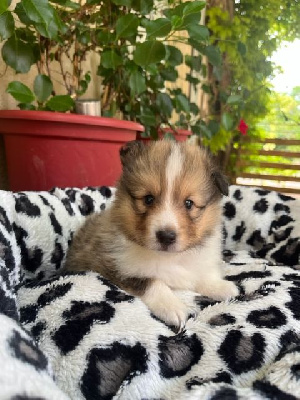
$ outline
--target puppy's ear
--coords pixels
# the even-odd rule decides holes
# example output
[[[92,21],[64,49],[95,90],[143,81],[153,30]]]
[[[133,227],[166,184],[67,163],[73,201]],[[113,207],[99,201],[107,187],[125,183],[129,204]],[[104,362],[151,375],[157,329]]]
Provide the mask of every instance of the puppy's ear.
[[[226,196],[228,196],[229,192],[229,184],[226,176],[224,175],[219,171],[214,171],[212,174],[212,178],[214,182],[214,183],[221,193],[222,194]]]
[[[121,162],[123,167],[127,165],[129,163],[135,158],[143,151],[144,147],[145,146],[143,142],[139,141],[132,141],[128,142],[120,148],[120,156]]]

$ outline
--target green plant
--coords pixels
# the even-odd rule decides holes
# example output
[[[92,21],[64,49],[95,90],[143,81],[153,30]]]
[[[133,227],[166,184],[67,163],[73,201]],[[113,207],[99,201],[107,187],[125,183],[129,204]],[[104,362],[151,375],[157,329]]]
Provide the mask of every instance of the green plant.
[[[106,116],[114,116],[119,110],[124,118],[138,121],[145,125],[147,133],[155,137],[162,126],[168,125],[172,116],[177,115],[177,121],[172,127],[190,128],[194,132],[209,139],[220,129],[220,122],[211,118],[204,118],[197,104],[190,101],[189,97],[176,83],[178,79],[189,82],[193,87],[199,87],[207,69],[202,57],[206,56],[219,74],[222,62],[219,49],[209,42],[209,30],[200,23],[201,14],[206,3],[202,1],[192,1],[114,0],[108,1],[90,0],[75,2],[68,0],[21,0],[14,9],[9,8],[11,0],[0,0],[0,34],[3,42],[2,53],[3,61],[18,73],[27,73],[34,63],[38,67],[38,73],[32,89],[17,81],[10,82],[7,90],[19,103],[21,109],[40,109],[58,111],[72,110],[74,106],[74,99],[85,92],[91,79],[89,72],[84,70],[83,62],[90,52],[98,52],[101,57],[98,73],[103,79],[102,107]],[[53,83],[58,79],[57,68],[65,90],[65,95],[56,95]],[[187,55],[183,53],[177,46],[178,42],[187,46]],[[187,66],[187,72],[182,72],[183,66]]]

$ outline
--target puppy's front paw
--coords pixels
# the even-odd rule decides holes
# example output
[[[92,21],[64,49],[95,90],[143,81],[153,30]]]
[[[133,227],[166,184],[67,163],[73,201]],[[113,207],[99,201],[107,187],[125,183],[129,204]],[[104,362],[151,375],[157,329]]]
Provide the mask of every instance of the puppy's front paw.
[[[180,328],[183,328],[188,318],[189,313],[187,307],[178,299],[177,301],[172,303],[166,304],[157,304],[153,307],[152,305],[151,310],[154,315],[166,322],[168,324],[176,326]]]
[[[216,300],[226,300],[235,297],[239,294],[239,291],[237,287],[233,282],[222,279],[220,279],[209,283],[211,284],[207,285],[200,285],[197,291],[201,294],[203,294]]]
[[[180,300],[170,288],[164,284],[159,282],[154,283],[141,298],[155,316],[164,321],[168,324],[176,326],[182,328],[185,324],[188,318],[189,312],[188,308]]]

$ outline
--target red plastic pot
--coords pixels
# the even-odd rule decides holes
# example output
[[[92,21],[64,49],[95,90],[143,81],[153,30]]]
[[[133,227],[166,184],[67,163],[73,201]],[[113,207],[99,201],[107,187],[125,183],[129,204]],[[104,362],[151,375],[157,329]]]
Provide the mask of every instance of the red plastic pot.
[[[4,137],[10,190],[16,191],[29,190],[48,190],[55,186],[62,187],[77,187],[107,185],[114,185],[121,173],[121,164],[119,158],[119,148],[128,141],[135,140],[137,133],[144,130],[142,125],[132,122],[100,117],[39,111],[1,110],[0,115],[0,132]]]

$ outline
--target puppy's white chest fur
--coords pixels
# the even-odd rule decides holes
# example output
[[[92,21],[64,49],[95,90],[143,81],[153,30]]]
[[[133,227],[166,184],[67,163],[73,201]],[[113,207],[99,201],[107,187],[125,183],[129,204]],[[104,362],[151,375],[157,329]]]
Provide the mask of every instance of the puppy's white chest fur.
[[[172,289],[183,289],[196,291],[199,286],[199,282],[213,279],[220,276],[220,238],[219,229],[216,229],[211,236],[206,239],[203,244],[197,246],[182,252],[173,252],[153,251],[138,245],[123,238],[124,252],[117,254],[116,264],[123,277],[133,277],[157,279],[162,281]]]

